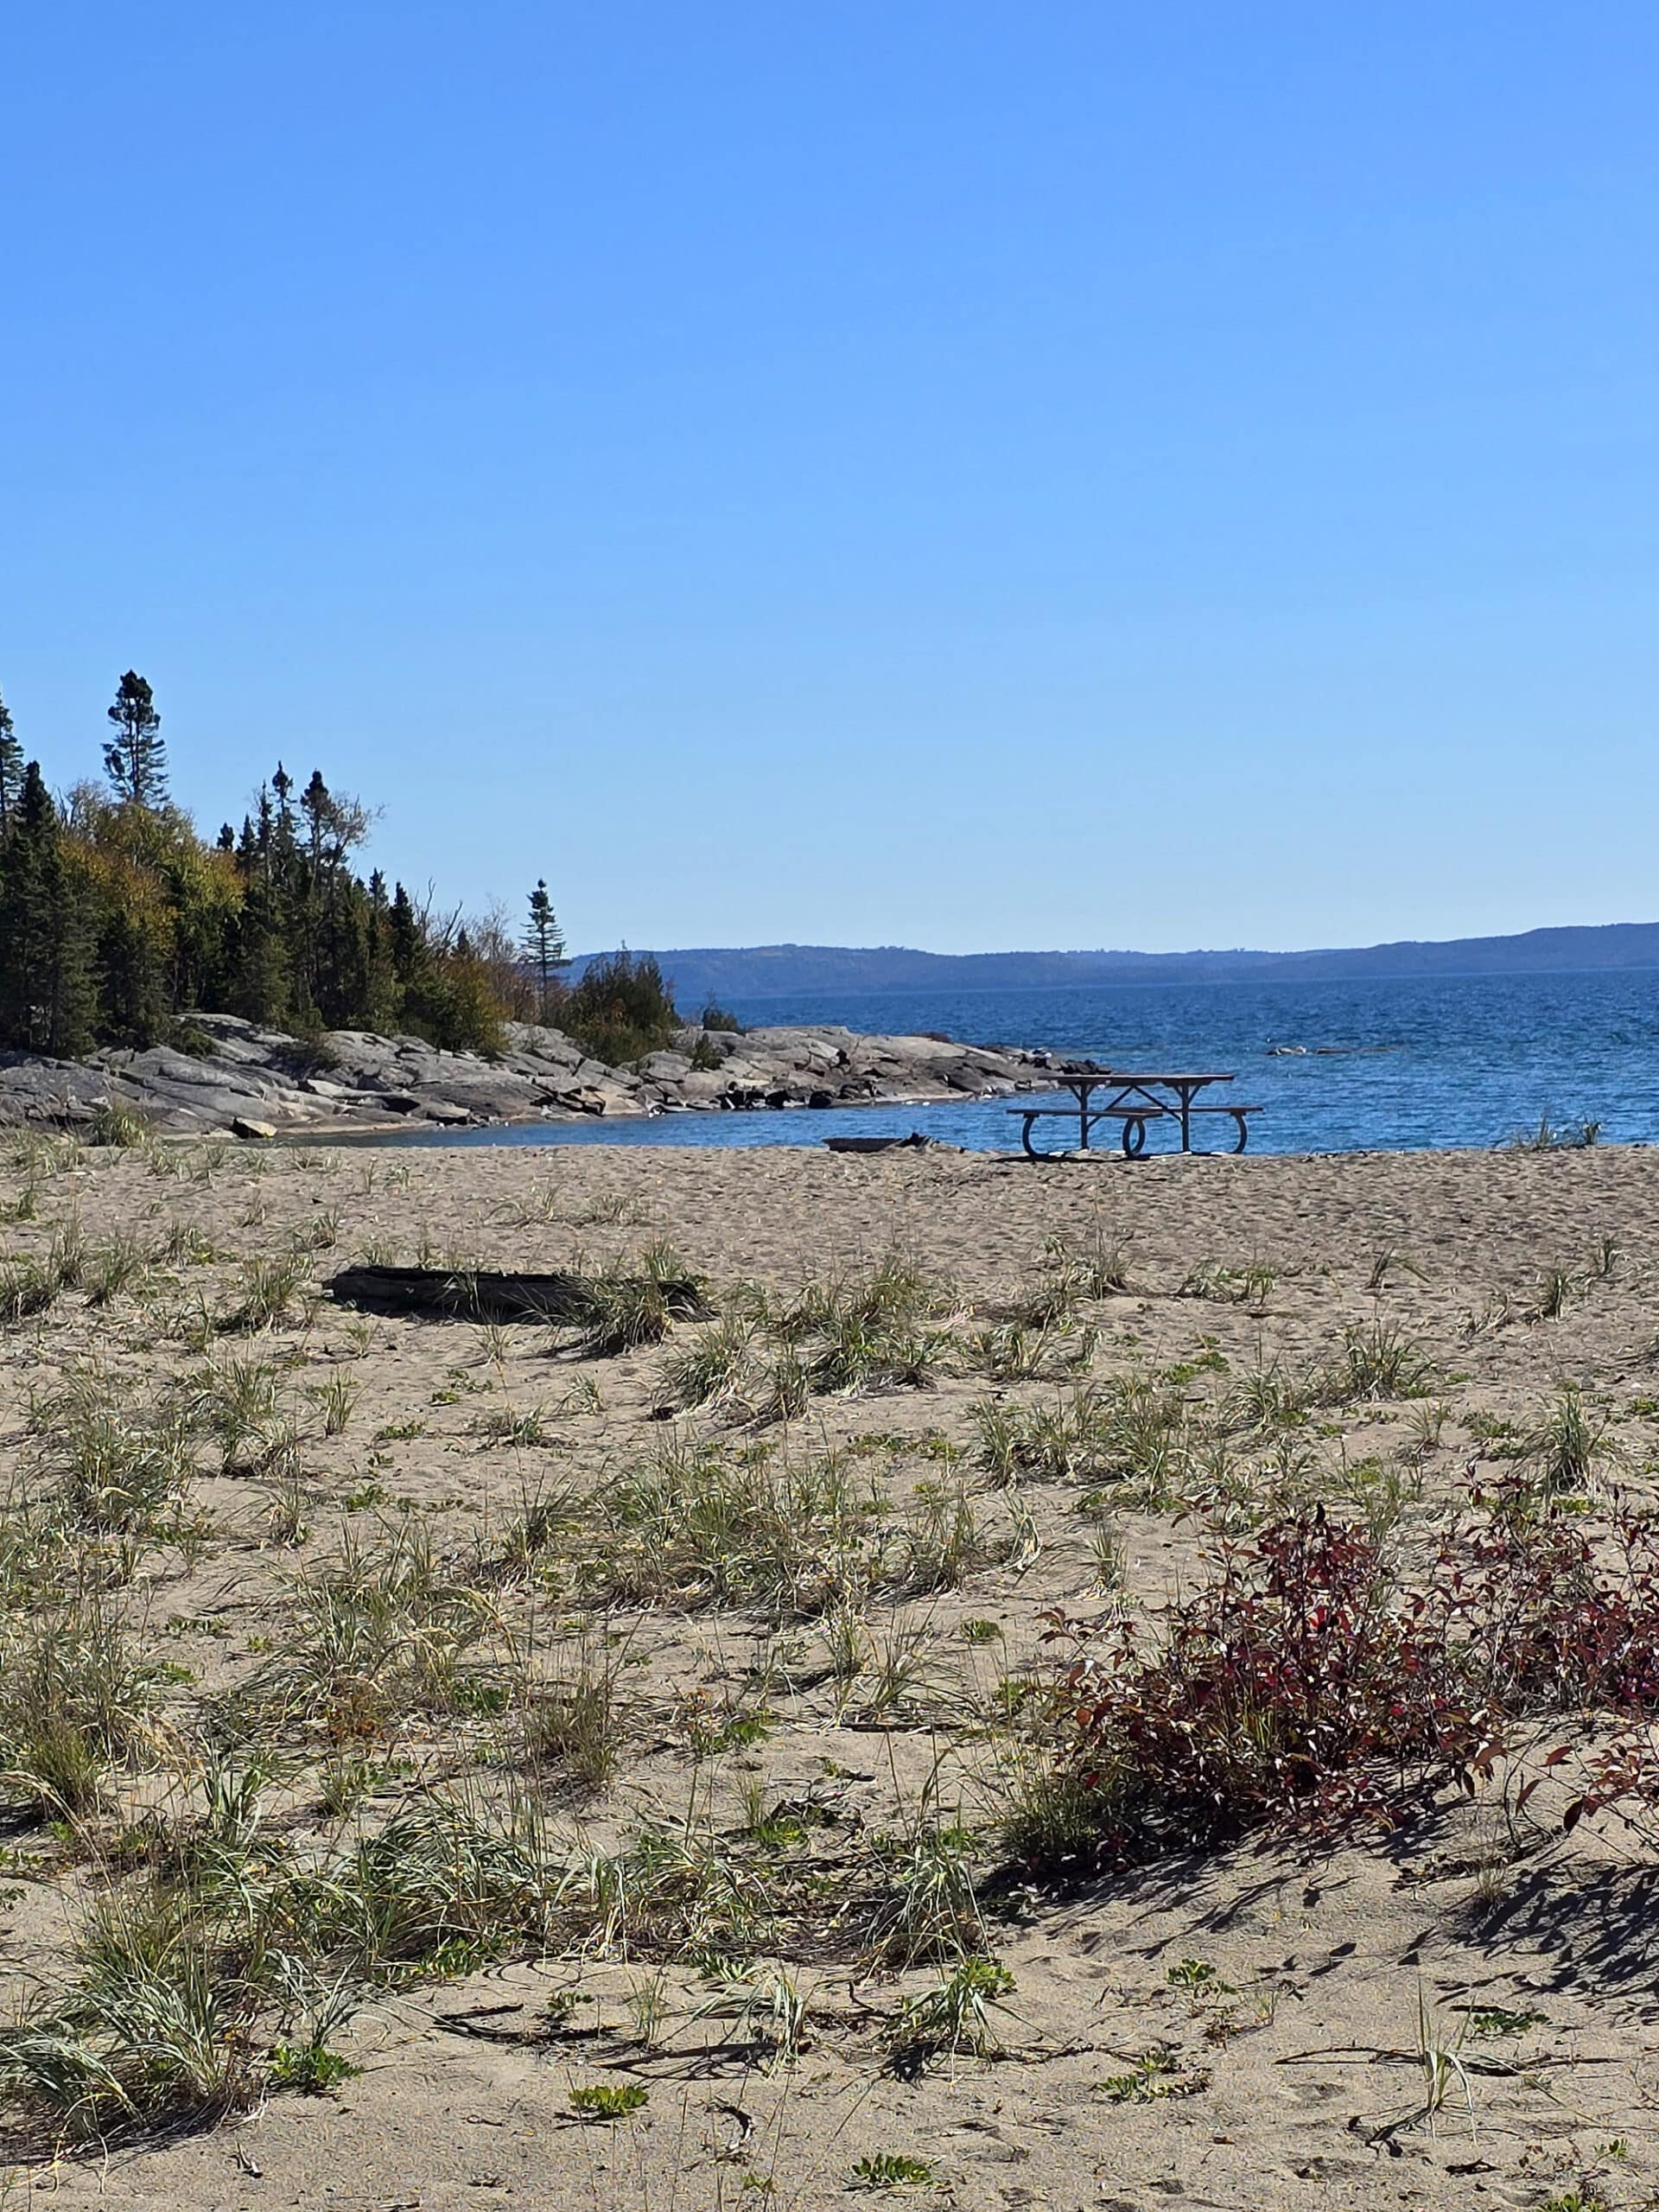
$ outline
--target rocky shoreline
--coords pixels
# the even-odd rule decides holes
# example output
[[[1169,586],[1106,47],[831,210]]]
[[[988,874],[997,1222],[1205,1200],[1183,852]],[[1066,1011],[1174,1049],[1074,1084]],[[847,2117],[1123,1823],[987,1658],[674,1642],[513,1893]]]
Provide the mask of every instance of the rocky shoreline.
[[[164,1135],[229,1134],[259,1139],[296,1130],[324,1135],[425,1125],[458,1126],[643,1116],[680,1111],[762,1111],[1001,1096],[1046,1087],[1052,1056],[1009,1047],[967,1046],[934,1036],[869,1036],[833,1026],[681,1032],[673,1046],[622,1069],[591,1059],[557,1029],[509,1024],[507,1048],[497,1058],[441,1051],[415,1038],[341,1030],[302,1039],[227,1015],[193,1014],[181,1025],[193,1049],[105,1050],[79,1063],[0,1053],[0,1127],[28,1124],[73,1129],[113,1107],[138,1112]]]

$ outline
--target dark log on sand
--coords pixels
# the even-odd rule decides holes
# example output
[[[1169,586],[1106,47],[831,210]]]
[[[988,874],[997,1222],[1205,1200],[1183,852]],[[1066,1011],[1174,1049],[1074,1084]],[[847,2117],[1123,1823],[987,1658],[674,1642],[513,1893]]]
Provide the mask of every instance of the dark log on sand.
[[[601,1324],[617,1306],[654,1301],[658,1312],[677,1319],[702,1319],[710,1315],[699,1277],[651,1273],[635,1277],[607,1273],[597,1281],[572,1272],[527,1273],[374,1266],[341,1269],[329,1282],[327,1291],[335,1302],[379,1313],[482,1322],[523,1322],[549,1325]]]
[[[588,1322],[594,1317],[595,1301],[589,1283],[574,1273],[508,1273],[361,1265],[337,1272],[327,1287],[335,1302],[387,1315],[411,1314],[452,1319],[552,1324]]]
[[[833,1152],[853,1154],[875,1154],[895,1149],[934,1149],[935,1141],[919,1132],[913,1132],[906,1136],[837,1136],[823,1140],[825,1146]]]

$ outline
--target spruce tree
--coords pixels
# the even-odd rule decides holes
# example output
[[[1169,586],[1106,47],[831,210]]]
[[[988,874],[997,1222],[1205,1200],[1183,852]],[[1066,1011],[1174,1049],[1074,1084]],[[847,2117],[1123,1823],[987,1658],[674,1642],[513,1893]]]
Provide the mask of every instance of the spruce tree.
[[[69,1058],[87,1051],[93,1039],[94,1001],[86,892],[65,856],[58,815],[35,762],[24,770],[19,797],[0,839],[0,1043]]]
[[[389,944],[393,972],[398,984],[406,987],[416,982],[428,963],[429,956],[425,933],[404,886],[400,881],[396,884],[387,917]]]
[[[13,718],[3,699],[0,696],[0,833],[4,831],[8,820],[19,802],[25,770],[22,744],[16,735]]]
[[[539,988],[538,1018],[543,1024],[549,1020],[553,982],[557,971],[565,966],[565,944],[544,880],[539,880],[529,899],[529,916],[524,947],[537,972]]]
[[[129,671],[111,708],[105,758],[111,794],[79,785],[60,810],[34,764],[23,764],[9,715],[0,702],[0,1046],[72,1057],[98,1043],[150,1044],[191,1009],[237,1011],[272,1027],[411,1027],[454,1050],[498,1051],[505,1005],[529,1005],[531,972],[539,974],[544,1003],[554,993],[563,947],[544,883],[537,886],[533,963],[521,958],[510,924],[486,918],[482,935],[442,921],[380,874],[358,875],[353,856],[368,836],[373,812],[314,773],[302,790],[280,762],[238,829],[227,822],[210,843],[167,798],[165,755],[151,687]]]
[[[155,707],[150,683],[130,669],[121,679],[115,699],[106,715],[116,734],[105,746],[105,766],[118,801],[154,810],[167,798],[167,775],[164,743],[160,735],[161,717]]]

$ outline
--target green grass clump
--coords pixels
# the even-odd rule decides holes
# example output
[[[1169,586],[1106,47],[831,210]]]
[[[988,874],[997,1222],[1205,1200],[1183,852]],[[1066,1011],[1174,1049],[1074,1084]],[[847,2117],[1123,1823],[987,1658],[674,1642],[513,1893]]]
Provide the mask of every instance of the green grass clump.
[[[378,1833],[364,1838],[302,1897],[303,1935],[310,1948],[367,1980],[465,1974],[515,1948],[536,1950],[546,1942],[557,1904],[555,1871],[534,1809],[520,1802],[500,1812],[465,1796],[422,1796],[399,1810]]]
[[[0,2030],[0,2100],[73,2142],[130,2133],[210,2125],[257,2102],[265,2083],[254,2027],[266,1999],[251,1975],[230,1964],[212,1915],[188,1893],[162,1884],[145,1884],[99,1899],[87,1916],[76,1942],[73,1977],[64,1987],[37,1992],[14,2024]]]
[[[981,1955],[962,1958],[933,1986],[905,2002],[888,2030],[895,2068],[913,2069],[938,2053],[984,2055],[1001,2047],[992,2015],[1001,2009],[1015,1985],[1012,1973],[994,1960]]]
[[[138,1109],[114,1102],[106,1102],[96,1107],[80,1131],[84,1140],[89,1146],[121,1149],[139,1149],[154,1141],[155,1131],[152,1122]]]
[[[408,1516],[365,1544],[348,1531],[337,1554],[308,1570],[290,1588],[287,1605],[293,1631],[232,1703],[242,1726],[297,1723],[322,1732],[335,1744],[365,1740],[405,1716],[499,1713],[508,1701],[506,1668],[486,1649],[499,1625],[494,1606],[486,1594],[458,1579],[435,1553],[429,1527]]]
[[[622,1261],[588,1279],[585,1287],[588,1313],[579,1333],[578,1350],[584,1357],[598,1358],[613,1357],[664,1340],[676,1321],[708,1319],[709,1313],[706,1279],[686,1266],[669,1245],[658,1241],[629,1261]]]
[[[53,1503],[70,1528],[94,1535],[126,1535],[156,1527],[164,1509],[181,1497],[194,1471],[189,1425],[176,1413],[166,1408],[132,1407],[121,1402],[115,1387],[94,1374],[78,1373],[30,1409],[29,1426],[34,1439],[33,1469],[47,1481]]]
[[[521,1756],[532,1766],[553,1765],[585,1793],[598,1794],[615,1779],[627,1734],[631,1706],[621,1684],[624,1657],[588,1639],[578,1645],[568,1666],[535,1681],[525,1695],[518,1723]]]
[[[1587,1403],[1579,1385],[1566,1382],[1560,1386],[1549,1408],[1527,1440],[1529,1457],[1546,1491],[1552,1495],[1577,1493],[1591,1488],[1603,1465],[1616,1456],[1606,1416]]]
[[[0,1628],[0,1787],[54,1814],[79,1817],[99,1807],[105,1770],[152,1748],[149,1682],[121,1627],[93,1596],[40,1600]]]
[[[310,1257],[302,1252],[293,1251],[257,1258],[245,1263],[240,1302],[216,1324],[224,1334],[252,1334],[272,1329],[291,1319],[311,1277]]]

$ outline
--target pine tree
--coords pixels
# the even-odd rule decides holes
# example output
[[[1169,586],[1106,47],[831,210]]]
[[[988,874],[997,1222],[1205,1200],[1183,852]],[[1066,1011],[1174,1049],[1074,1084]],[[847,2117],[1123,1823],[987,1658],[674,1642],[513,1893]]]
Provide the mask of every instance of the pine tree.
[[[566,965],[565,944],[544,880],[539,880],[529,899],[529,918],[524,940],[524,950],[536,967],[539,986],[538,1020],[546,1024],[550,1016],[553,982],[557,971]]]
[[[152,810],[167,800],[167,774],[164,742],[160,736],[161,716],[155,707],[151,685],[130,669],[123,677],[106,717],[117,734],[105,747],[105,766],[118,801]]]
[[[0,834],[3,830],[20,798],[25,768],[22,744],[16,735],[12,715],[0,696]]]

